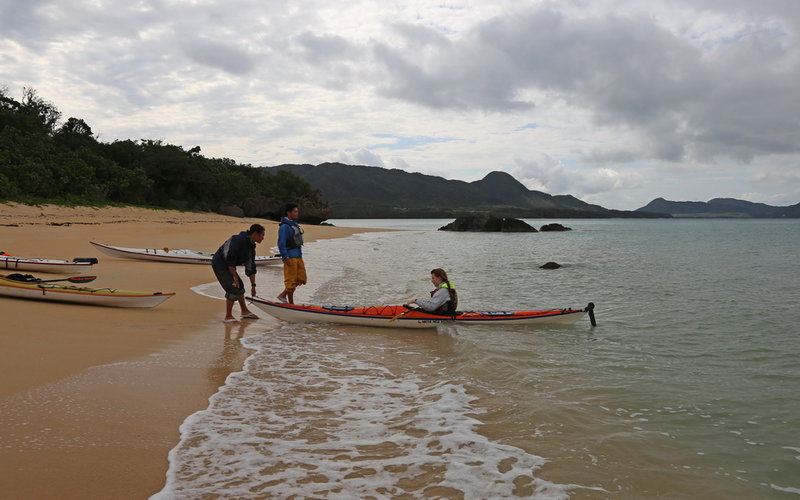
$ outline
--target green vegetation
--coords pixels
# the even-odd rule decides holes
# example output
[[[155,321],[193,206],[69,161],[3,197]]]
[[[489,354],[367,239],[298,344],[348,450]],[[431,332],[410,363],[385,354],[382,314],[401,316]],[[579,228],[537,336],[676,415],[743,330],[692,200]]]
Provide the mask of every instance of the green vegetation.
[[[9,97],[7,88],[0,88],[0,200],[28,203],[46,203],[96,205],[121,203],[159,207],[217,211],[244,216],[279,218],[283,203],[297,201],[308,215],[323,220],[327,218],[328,206],[321,201],[321,194],[305,180],[289,172],[270,173],[263,169],[237,163],[230,159],[207,158],[200,154],[200,146],[188,150],[156,140],[120,140],[109,143],[98,142],[85,120],[71,117],[60,125],[61,114],[53,105],[39,97],[33,89],[25,88],[20,102]]]
[[[499,217],[544,218],[670,217],[664,214],[612,210],[584,202],[570,195],[554,195],[530,190],[506,172],[490,172],[481,180],[470,182],[445,179],[441,177],[377,167],[345,165],[338,163],[324,163],[319,165],[282,165],[266,168],[271,172],[288,171],[307,180],[322,191],[336,218],[446,218],[467,215],[494,215]]]

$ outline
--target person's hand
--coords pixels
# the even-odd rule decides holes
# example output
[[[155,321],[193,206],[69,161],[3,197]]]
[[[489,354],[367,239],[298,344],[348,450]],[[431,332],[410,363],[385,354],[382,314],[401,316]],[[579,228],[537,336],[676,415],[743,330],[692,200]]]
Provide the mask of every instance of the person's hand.
[[[237,276],[233,276],[233,285],[235,288],[239,288],[240,286],[239,281]]]

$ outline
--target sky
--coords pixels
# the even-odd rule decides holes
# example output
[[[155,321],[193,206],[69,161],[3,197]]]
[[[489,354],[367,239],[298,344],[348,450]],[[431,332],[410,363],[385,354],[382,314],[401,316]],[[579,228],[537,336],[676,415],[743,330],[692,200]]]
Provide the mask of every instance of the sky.
[[[722,196],[787,207],[800,201],[800,3],[796,0],[361,0],[339,1],[309,0],[0,0],[0,86],[18,100],[27,86],[68,117],[85,119],[99,140],[152,139],[189,148],[200,146],[203,155],[257,166],[333,162],[394,168],[472,182],[495,170],[508,172],[529,188],[552,194],[568,194],[608,208],[633,210],[658,197],[676,201],[705,201]]]

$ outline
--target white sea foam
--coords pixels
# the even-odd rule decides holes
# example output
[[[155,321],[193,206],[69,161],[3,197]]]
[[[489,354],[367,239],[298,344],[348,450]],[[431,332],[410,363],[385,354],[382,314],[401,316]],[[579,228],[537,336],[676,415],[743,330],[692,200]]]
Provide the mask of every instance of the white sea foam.
[[[462,494],[467,498],[514,498],[529,496],[540,498],[566,498],[569,487],[556,485],[534,477],[534,472],[545,460],[513,446],[497,443],[476,432],[480,410],[472,405],[474,399],[462,384],[452,380],[427,381],[413,370],[398,374],[363,357],[373,354],[370,349],[352,352],[342,348],[342,333],[317,326],[285,326],[275,331],[245,339],[245,345],[257,351],[247,360],[245,370],[231,375],[222,389],[212,397],[210,407],[187,418],[181,427],[181,442],[171,451],[167,485],[152,499],[197,498],[211,494],[240,498],[264,497],[285,498],[293,495],[347,499],[368,497],[389,498],[405,493],[420,495],[427,489],[436,487],[441,494]],[[393,356],[417,355],[407,349],[389,353]]]

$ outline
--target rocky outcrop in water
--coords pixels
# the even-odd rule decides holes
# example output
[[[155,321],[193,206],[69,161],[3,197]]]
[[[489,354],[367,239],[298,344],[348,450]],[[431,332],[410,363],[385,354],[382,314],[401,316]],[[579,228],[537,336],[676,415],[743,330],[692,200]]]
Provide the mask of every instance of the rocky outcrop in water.
[[[550,261],[539,267],[542,269],[557,269],[562,267],[561,265],[555,262],[551,261]]]
[[[558,223],[550,223],[552,224],[547,224],[542,226],[539,230],[543,232],[556,231],[568,231],[573,230],[569,227],[567,227],[562,225]]]
[[[525,222],[518,219],[510,218],[503,218],[485,215],[467,216],[457,217],[456,220],[440,228],[441,231],[460,231],[464,232],[468,231],[477,232],[537,232],[537,230]]]

